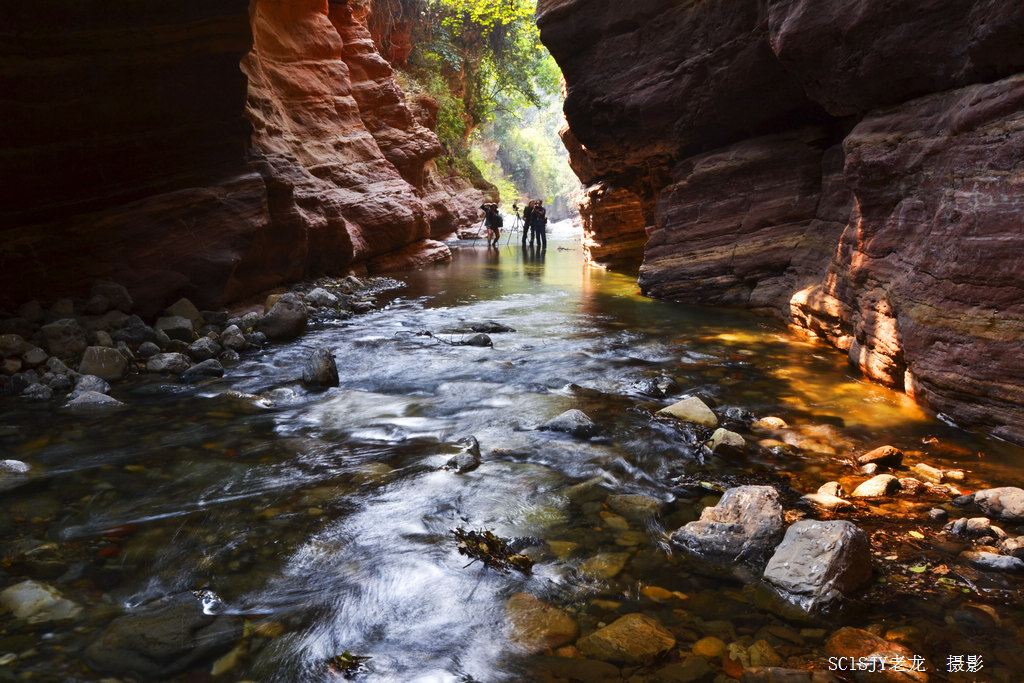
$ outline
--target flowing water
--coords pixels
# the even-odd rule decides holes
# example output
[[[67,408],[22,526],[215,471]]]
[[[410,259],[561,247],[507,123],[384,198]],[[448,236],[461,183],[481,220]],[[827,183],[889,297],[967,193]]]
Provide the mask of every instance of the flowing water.
[[[0,576],[4,587],[33,572],[86,609],[77,619],[34,625],[0,614],[0,680],[101,680],[83,664],[83,648],[123,611],[185,591],[211,591],[221,613],[244,616],[248,628],[217,681],[329,681],[343,678],[326,663],[346,651],[369,658],[357,681],[514,681],[550,677],[551,657],[532,658],[510,642],[506,602],[513,593],[527,592],[567,611],[586,633],[626,612],[645,612],[672,630],[679,642],[671,659],[687,655],[694,641],[712,634],[727,643],[766,639],[788,663],[824,660],[822,641],[838,625],[787,621],[758,606],[743,585],[695,573],[682,564],[663,535],[697,516],[719,483],[786,477],[800,494],[833,479],[859,480],[841,458],[888,442],[937,467],[965,469],[968,488],[1016,483],[1022,461],[1016,448],[977,439],[922,413],[904,397],[858,379],[834,350],[798,340],[776,323],[742,313],[652,301],[638,295],[633,279],[584,266],[578,244],[555,237],[545,254],[462,244],[452,263],[399,276],[399,285],[378,295],[382,309],[347,321],[319,324],[301,339],[247,356],[222,379],[193,387],[144,376],[114,387],[112,394],[128,405],[116,412],[81,414],[8,400],[0,414],[0,455],[30,463],[45,474],[33,485],[4,493],[0,523],[5,561]],[[974,573],[938,587],[914,582],[918,575],[875,567],[885,582],[849,622],[881,633],[903,629],[913,650],[930,659],[933,680],[945,680],[946,655],[984,655],[986,668],[961,680],[1007,680],[1023,621],[1010,579]],[[790,424],[790,449],[778,444],[737,461],[704,454],[697,435],[653,413],[692,392],[714,401],[721,416],[778,416]],[[915,565],[934,550],[894,530],[920,529],[930,538],[942,526],[925,518],[935,499],[862,505],[855,516],[894,564]],[[516,539],[536,561],[532,574],[491,570],[459,554],[451,531],[462,526]],[[340,388],[309,390],[300,381],[303,360],[323,345],[339,360]],[[616,493],[640,493],[662,502],[660,516],[634,523],[609,511],[604,499]],[[536,428],[571,407],[583,410],[601,426],[600,436],[586,440]],[[468,436],[478,439],[484,462],[464,475],[442,468]],[[491,335],[494,348],[453,345],[470,336],[469,325],[487,320],[516,329]],[[639,670],[628,666],[615,673],[624,680]],[[722,665],[712,659],[710,681]]]

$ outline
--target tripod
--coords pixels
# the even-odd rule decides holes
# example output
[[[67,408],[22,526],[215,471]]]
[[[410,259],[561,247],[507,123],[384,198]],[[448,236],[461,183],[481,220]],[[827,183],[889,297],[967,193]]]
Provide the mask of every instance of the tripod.
[[[507,247],[510,243],[511,239],[511,235],[514,233],[519,232],[520,228],[524,223],[521,217],[517,206],[514,205],[515,209],[515,218],[512,227],[510,228],[506,245]]]

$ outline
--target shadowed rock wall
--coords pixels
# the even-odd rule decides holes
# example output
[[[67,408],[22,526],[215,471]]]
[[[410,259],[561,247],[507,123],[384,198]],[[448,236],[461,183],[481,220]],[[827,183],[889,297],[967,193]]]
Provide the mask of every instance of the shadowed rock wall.
[[[144,309],[156,310],[183,294],[204,307],[215,307],[281,283],[370,263],[375,258],[399,251],[441,253],[428,238],[446,235],[473,216],[483,194],[465,186],[452,188],[432,173],[432,158],[441,149],[429,125],[429,102],[411,109],[362,25],[344,3],[310,0],[156,0],[146,3],[119,1],[62,3],[58,12],[48,3],[8,3],[0,11],[0,106],[5,124],[0,140],[0,304],[86,292],[96,278],[124,283]]]
[[[537,12],[542,38],[562,67],[567,86],[565,139],[575,172],[590,187],[583,204],[590,258],[610,264],[639,240],[645,242],[639,284],[651,296],[696,302],[744,306],[773,313],[834,344],[871,378],[906,391],[931,408],[1014,441],[1024,441],[1024,370],[1018,360],[1024,351],[1022,164],[1024,5],[986,0],[917,0],[896,5],[880,0],[825,4],[808,0],[714,0],[682,3],[663,0],[595,4],[577,0],[540,0]]]

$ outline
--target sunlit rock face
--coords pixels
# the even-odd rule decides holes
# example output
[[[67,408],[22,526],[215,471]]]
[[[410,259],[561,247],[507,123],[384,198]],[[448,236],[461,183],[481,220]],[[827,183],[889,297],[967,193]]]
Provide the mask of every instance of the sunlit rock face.
[[[472,219],[483,195],[467,186],[451,188],[432,174],[432,157],[441,149],[430,125],[430,102],[408,105],[357,16],[324,0],[186,0],[174,4],[129,2],[79,3],[55,14],[39,3],[17,3],[0,11],[0,77],[6,134],[0,139],[0,229],[2,233],[0,298],[5,305],[86,292],[95,279],[115,280],[127,286],[144,311],[155,311],[184,294],[203,307],[216,307],[269,287],[320,273],[355,268],[379,256],[419,243],[432,254],[427,238],[444,235]]]
[[[618,249],[632,249],[620,226],[629,223],[634,237],[647,233],[639,284],[648,295],[677,300],[743,306],[774,313],[843,350],[869,377],[906,390],[927,405],[967,424],[984,427],[1011,440],[1024,441],[1021,357],[1024,347],[1024,289],[1019,285],[1024,227],[1019,159],[1023,158],[1021,78],[1024,62],[1024,5],[963,0],[904,3],[864,0],[827,7],[809,0],[753,0],[682,3],[659,0],[597,4],[574,0],[542,0],[537,5],[542,38],[563,68],[567,87],[565,140],[574,170],[589,187],[583,206],[590,252],[611,263]]]

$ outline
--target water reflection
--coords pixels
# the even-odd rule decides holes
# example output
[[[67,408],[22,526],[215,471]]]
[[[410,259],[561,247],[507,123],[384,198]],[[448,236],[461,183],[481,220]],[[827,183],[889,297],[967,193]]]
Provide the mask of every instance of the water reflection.
[[[966,469],[972,487],[1015,480],[1018,450],[957,432],[928,417],[899,394],[859,381],[837,354],[790,337],[782,327],[747,314],[651,301],[639,296],[630,277],[588,268],[575,243],[553,241],[547,250],[462,245],[452,263],[402,275],[404,286],[380,295],[385,309],[341,323],[324,324],[293,344],[266,348],[230,370],[223,379],[194,388],[141,377],[113,392],[129,406],[117,413],[81,417],[26,403],[6,403],[0,433],[4,456],[30,461],[42,471],[35,485],[6,492],[0,527],[6,537],[4,583],[38,573],[88,609],[84,623],[46,625],[53,636],[16,650],[19,670],[42,680],[102,678],[82,669],[75,656],[120,610],[180,591],[211,590],[250,622],[250,635],[229,674],[238,680],[338,680],[326,660],[345,651],[372,656],[364,681],[532,681],[543,666],[510,642],[505,603],[513,593],[527,592],[563,609],[586,631],[632,611],[649,614],[673,630],[686,652],[696,638],[714,632],[728,642],[758,633],[795,661],[821,651],[820,639],[752,605],[739,586],[683,571],[662,536],[698,515],[703,502],[676,486],[677,478],[785,474],[801,490],[848,473],[843,456],[887,442],[926,456],[935,465]],[[726,410],[778,416],[791,424],[799,449],[764,452],[744,463],[702,457],[693,435],[651,415],[684,392],[698,392]],[[942,641],[919,644],[934,659],[965,633],[943,615],[964,610],[959,594],[888,604],[859,621],[942,634]],[[537,561],[532,575],[485,570],[457,553],[450,531],[462,525],[520,539]],[[303,359],[323,345],[338,358],[341,387],[311,392],[299,382]],[[1000,628],[972,627],[980,654],[1010,649],[1020,618],[993,597]],[[536,428],[571,407],[585,411],[602,427],[600,437],[582,441]],[[643,494],[663,506],[657,519],[631,519],[609,509],[608,495]],[[484,462],[465,475],[442,469],[464,436],[478,438]],[[492,334],[493,349],[455,345],[476,323],[494,320],[516,331]],[[56,548],[47,564],[24,553],[49,542]],[[866,526],[878,511],[906,516],[908,510],[879,507],[860,516]],[[3,615],[8,634],[37,633]]]

